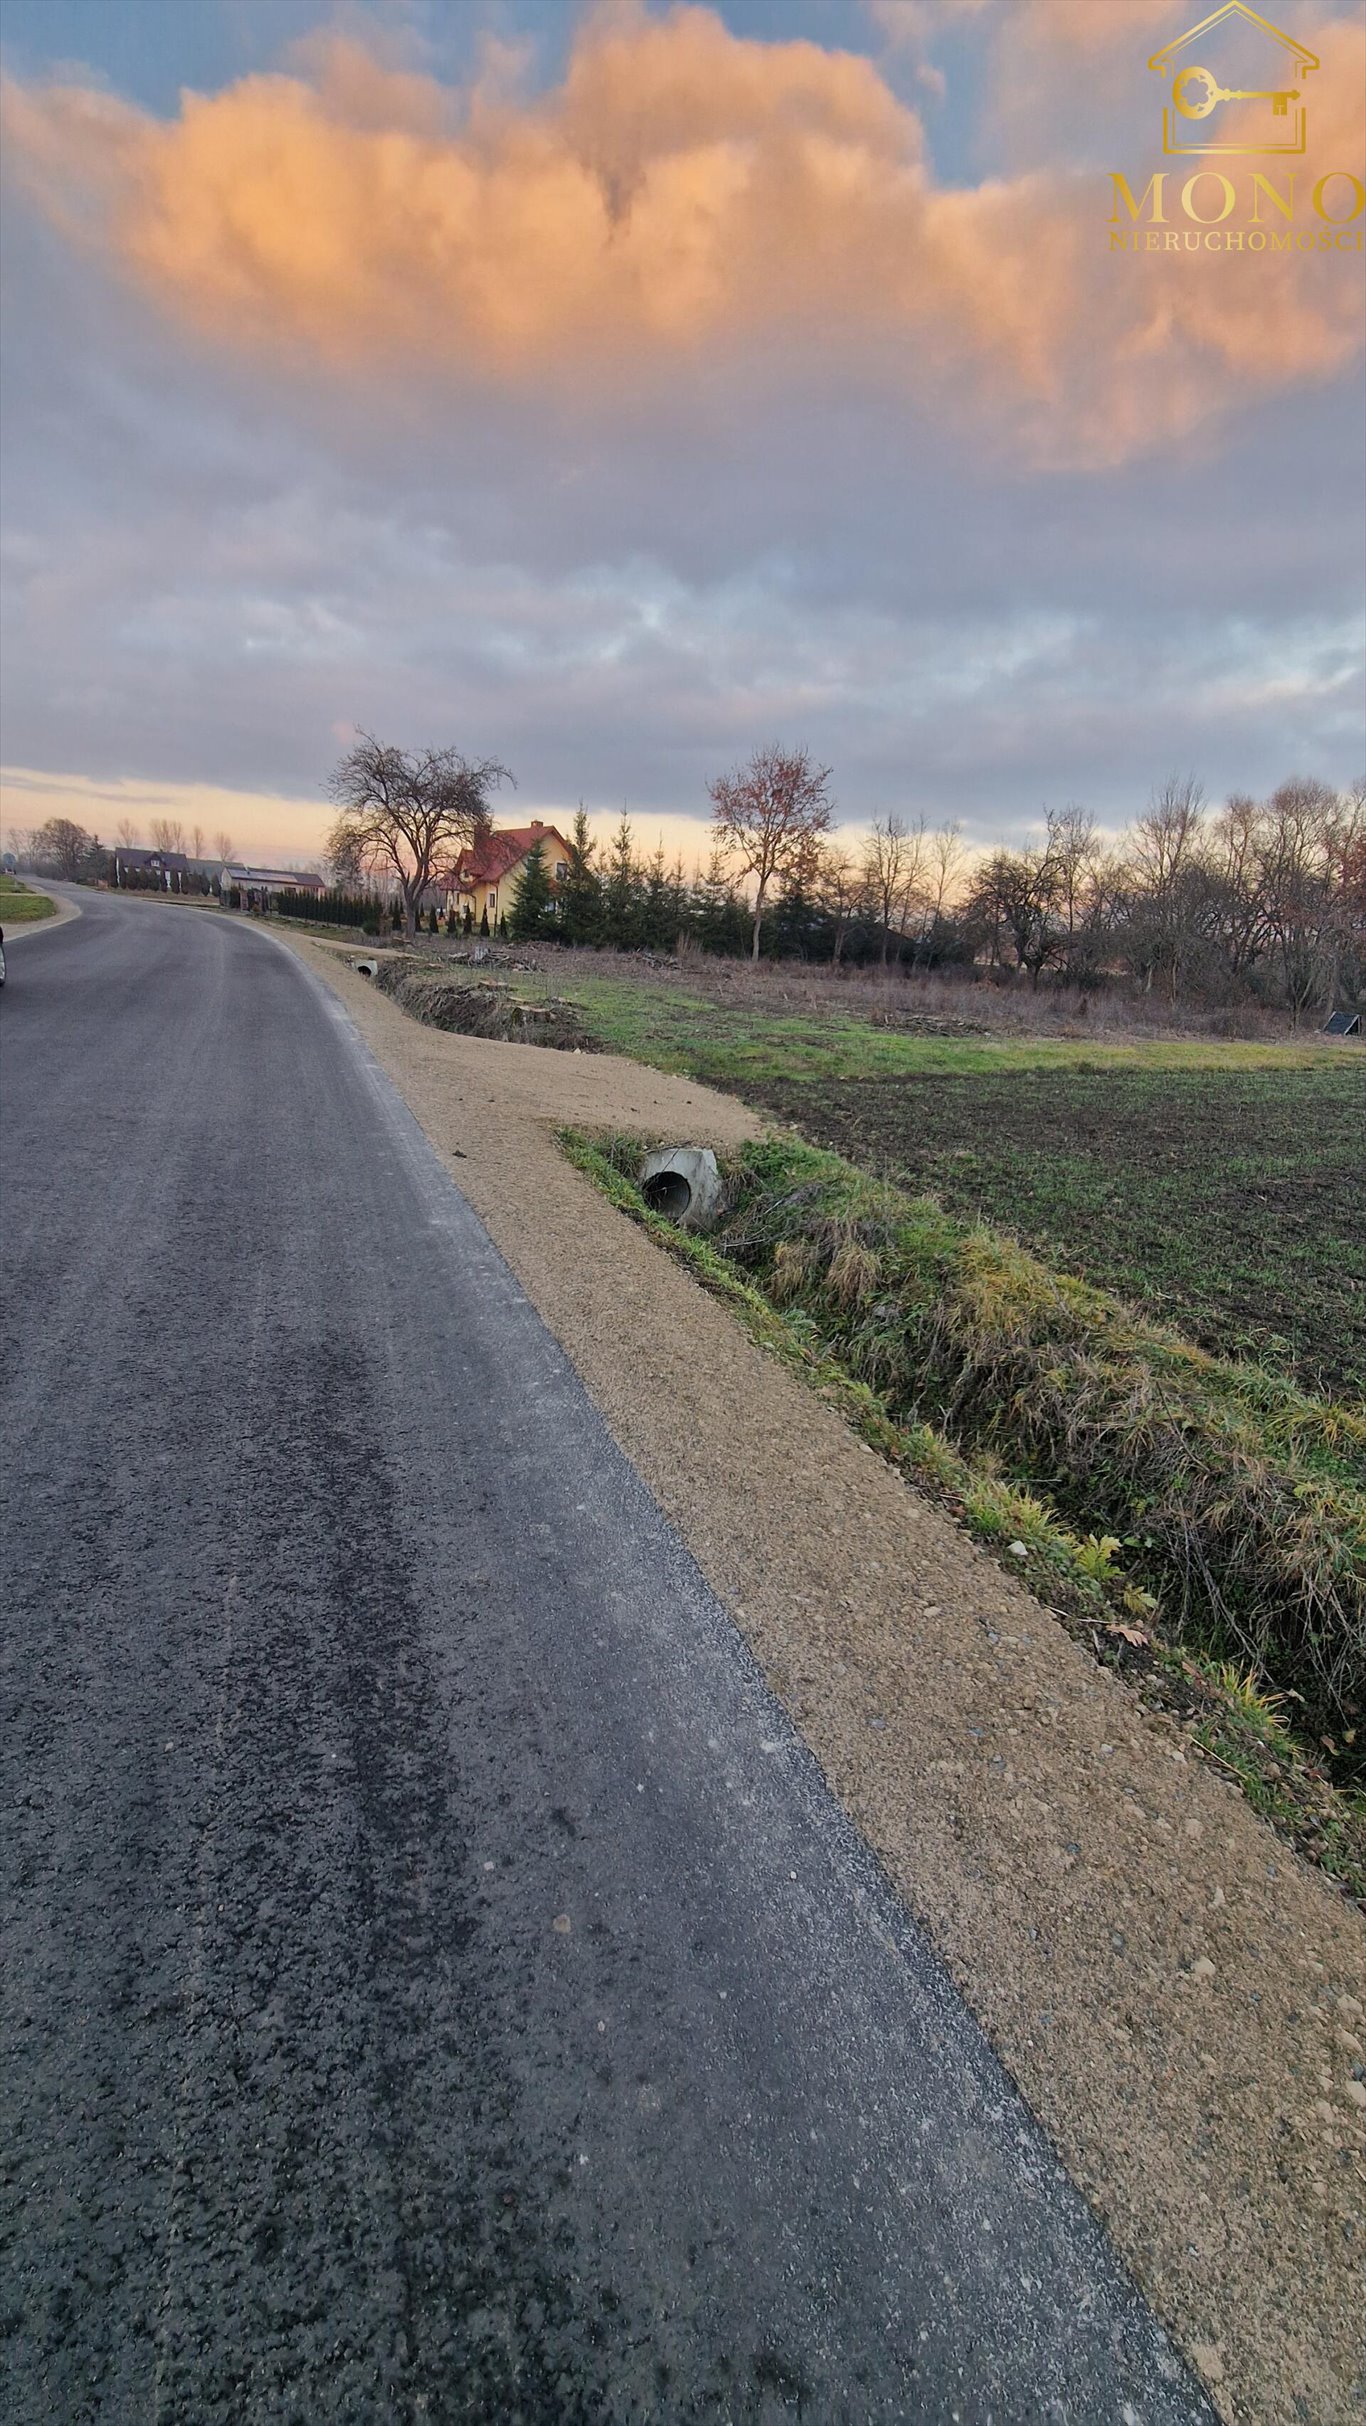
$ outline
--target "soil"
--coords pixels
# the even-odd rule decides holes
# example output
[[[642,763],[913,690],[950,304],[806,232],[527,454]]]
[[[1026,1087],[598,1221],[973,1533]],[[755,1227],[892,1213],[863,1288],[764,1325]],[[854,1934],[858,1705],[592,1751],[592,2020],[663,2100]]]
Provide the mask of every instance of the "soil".
[[[446,1035],[415,1024],[326,945],[290,939],[346,1004],[737,1625],[1128,2262],[1229,2420],[1321,2426],[1366,2412],[1366,1922],[1272,1835],[1169,1720],[1149,1712],[940,1513],[912,1491],[563,1159],[553,1134],[564,1123],[723,1147],[755,1133],[758,1117],[733,1099],[626,1061]]]

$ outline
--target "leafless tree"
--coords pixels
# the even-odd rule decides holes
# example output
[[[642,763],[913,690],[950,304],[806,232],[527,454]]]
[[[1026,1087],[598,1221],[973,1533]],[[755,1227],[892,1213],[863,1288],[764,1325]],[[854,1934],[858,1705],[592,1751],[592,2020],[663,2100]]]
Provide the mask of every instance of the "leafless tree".
[[[1336,983],[1337,889],[1344,804],[1328,786],[1315,780],[1293,779],[1280,786],[1266,806],[1262,855],[1267,917],[1281,971],[1286,1000],[1295,1026],[1317,1000],[1329,1008]]]
[[[150,820],[150,829],[153,849],[161,853],[183,853],[185,848],[185,836],[183,824],[177,819],[165,817]]]
[[[926,849],[925,822],[922,815],[912,825],[894,813],[876,821],[864,849],[863,870],[868,902],[880,931],[880,961],[886,967],[893,935],[903,941],[918,895],[919,880]]]
[[[125,849],[138,848],[138,830],[133,820],[126,816],[119,820],[116,830],[117,843]]]
[[[191,845],[192,856],[197,860],[203,856],[203,850],[204,836],[202,827],[197,824],[192,828]]]
[[[1061,811],[1046,811],[1046,858],[1062,934],[1059,957],[1066,971],[1074,973],[1088,941],[1093,937],[1097,904],[1096,878],[1100,856],[1100,841],[1094,817],[1075,802]]]
[[[924,906],[923,942],[927,950],[932,949],[935,937],[939,934],[955,891],[966,854],[959,821],[949,820],[933,831],[927,838],[925,875],[923,888]]]
[[[1236,986],[1243,983],[1266,950],[1270,936],[1267,912],[1264,838],[1265,812],[1261,805],[1247,795],[1233,795],[1210,823],[1205,859],[1210,892],[1210,917],[1223,967]]]
[[[758,961],[763,920],[771,889],[777,880],[801,873],[812,842],[829,831],[834,811],[827,789],[831,770],[814,766],[806,749],[791,751],[774,744],[757,750],[745,766],[712,781],[709,787],[715,833],[726,853],[754,883],[751,958]]]
[[[1005,945],[1014,955],[1015,964],[1028,972],[1032,987],[1037,989],[1043,967],[1061,956],[1066,939],[1061,914],[1061,881],[1057,865],[1046,849],[1030,848],[1022,852],[997,851],[977,870],[967,904],[968,919],[989,941],[996,957]]]
[[[405,933],[413,939],[419,899],[439,869],[491,827],[490,795],[501,782],[513,780],[508,769],[496,760],[470,761],[452,748],[407,753],[364,732],[333,772],[329,786],[340,811],[329,836],[327,856],[335,881],[353,883],[366,876],[386,876],[395,883],[402,901]]]
[[[821,845],[819,849],[813,889],[820,907],[831,922],[833,930],[832,966],[841,966],[849,929],[857,915],[864,896],[862,870],[848,855],[833,845]]]
[[[1136,822],[1131,850],[1133,889],[1136,904],[1135,941],[1139,946],[1140,972],[1148,989],[1159,972],[1166,977],[1172,1001],[1178,997],[1182,974],[1196,937],[1193,913],[1200,889],[1192,880],[1198,875],[1204,816],[1204,789],[1193,776],[1169,779]]]
[[[92,836],[75,821],[66,817],[53,817],[30,836],[31,855],[41,870],[72,882],[77,881],[86,867],[93,847]]]
[[[237,859],[233,837],[225,830],[220,830],[215,838],[215,855],[225,864],[231,864]]]

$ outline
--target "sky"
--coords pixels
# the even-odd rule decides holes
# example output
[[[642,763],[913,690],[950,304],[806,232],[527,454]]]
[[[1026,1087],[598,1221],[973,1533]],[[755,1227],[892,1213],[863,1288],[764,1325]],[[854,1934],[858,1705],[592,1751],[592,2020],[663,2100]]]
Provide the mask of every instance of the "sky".
[[[1166,164],[1175,249],[1114,252],[1115,169],[1138,197],[1162,162],[1163,73],[1147,61],[1193,22],[1185,0],[722,0],[712,7],[540,0],[4,0],[0,815],[8,830],[63,812],[104,835],[169,814],[256,855],[313,861],[328,828],[327,775],[356,731],[504,760],[518,780],[503,817],[631,814],[643,847],[704,851],[708,780],[775,739],[813,751],[851,836],[885,813],[958,821],[970,845],[1022,841],[1049,808],[1078,802],[1116,831],[1170,774],[1197,774],[1214,801],[1304,773],[1346,787],[1366,768],[1366,395],[1361,195],[1366,16],[1358,0],[1281,0],[1276,26],[1319,62],[1312,71],[1242,10],[1185,53],[1238,93],[1299,76],[1309,125],[1305,158],[1230,157],[1231,229],[1251,229],[1258,168],[1292,204],[1255,206],[1289,249],[1206,244],[1223,191],[1207,178],[1181,213],[1188,162]],[[1221,123],[1243,145],[1266,140],[1266,102],[1225,101]]]

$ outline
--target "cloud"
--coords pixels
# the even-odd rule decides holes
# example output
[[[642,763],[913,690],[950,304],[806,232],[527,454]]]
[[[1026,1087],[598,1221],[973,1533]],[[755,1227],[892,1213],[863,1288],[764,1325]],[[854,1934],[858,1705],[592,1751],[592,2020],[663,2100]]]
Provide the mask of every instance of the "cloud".
[[[1106,185],[1056,171],[943,189],[928,166],[920,122],[867,59],[802,42],[741,39],[708,8],[681,6],[658,18],[625,4],[584,21],[558,88],[525,99],[493,72],[462,93],[379,64],[352,43],[313,41],[294,75],[250,76],[210,97],[188,93],[169,123],[83,86],[7,87],[5,121],[18,173],[67,237],[102,249],[171,319],[206,343],[370,387],[396,380],[430,394],[555,386],[605,412],[688,377],[736,376],[754,385],[831,372],[976,418],[984,437],[1044,460],[1107,464],[1216,420],[1250,392],[1332,375],[1361,345],[1360,281],[1342,260],[1117,262],[1105,254]],[[1330,27],[1332,109],[1320,108],[1321,147],[1351,132],[1366,41],[1358,27]],[[1040,20],[1057,31],[1076,0],[1029,0]]]

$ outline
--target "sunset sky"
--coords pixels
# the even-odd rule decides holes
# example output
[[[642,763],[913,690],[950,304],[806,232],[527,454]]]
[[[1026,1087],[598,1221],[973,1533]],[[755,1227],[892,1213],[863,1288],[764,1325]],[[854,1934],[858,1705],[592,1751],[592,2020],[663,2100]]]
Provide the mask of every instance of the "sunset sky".
[[[1162,81],[1147,58],[1208,10],[1161,0],[724,0],[713,8],[546,0],[5,0],[3,818],[8,829],[66,810],[101,834],[169,812],[256,853],[311,858],[326,832],[326,774],[358,724],[405,745],[446,742],[513,767],[518,815],[632,811],[642,843],[699,847],[708,779],[771,739],[804,744],[832,767],[840,819],[855,828],[888,810],[960,820],[970,841],[1019,840],[1048,806],[1080,801],[1118,828],[1167,774],[1195,771],[1215,798],[1303,773],[1347,785],[1365,764],[1363,253],[1349,247],[1117,257],[1108,245],[1114,169],[1139,193],[1161,161]],[[1317,178],[1345,238],[1363,151],[1366,27],[1358,0],[1281,0],[1276,23],[1317,54],[1294,224],[1312,232]],[[1263,79],[1265,38],[1238,26],[1228,72]],[[1232,161],[1241,192],[1265,160]]]

